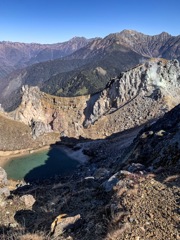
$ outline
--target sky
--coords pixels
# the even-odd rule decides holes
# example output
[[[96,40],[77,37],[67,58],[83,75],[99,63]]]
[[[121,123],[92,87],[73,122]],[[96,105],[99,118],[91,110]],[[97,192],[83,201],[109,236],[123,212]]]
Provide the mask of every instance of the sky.
[[[100,37],[104,37],[111,33],[119,32],[125,29],[135,30],[150,35],[155,35],[165,31],[175,36],[180,34],[180,0],[97,0],[16,0],[0,0],[0,41],[26,42],[27,43],[35,42],[40,43],[52,43],[63,42],[68,40],[75,36],[82,36],[87,38]]]

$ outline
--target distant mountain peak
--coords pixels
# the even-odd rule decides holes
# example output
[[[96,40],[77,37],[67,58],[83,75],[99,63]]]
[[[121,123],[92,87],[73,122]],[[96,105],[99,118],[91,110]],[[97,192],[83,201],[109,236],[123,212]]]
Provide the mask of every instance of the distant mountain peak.
[[[168,33],[164,31],[158,34],[152,34],[154,35],[146,34],[142,33],[135,30],[127,29],[122,30],[119,34],[122,35],[132,35],[130,36],[137,35],[142,35],[151,36],[149,37],[154,36],[159,36],[169,37],[173,36]]]
[[[84,37],[75,36],[68,41],[71,41],[84,40],[88,40],[88,39]]]
[[[164,31],[158,35],[170,37],[173,36],[168,33]]]
[[[125,34],[123,33],[127,34],[131,34],[132,35],[137,34],[141,34],[141,33],[135,30],[127,29],[125,29],[121,31],[120,34]]]

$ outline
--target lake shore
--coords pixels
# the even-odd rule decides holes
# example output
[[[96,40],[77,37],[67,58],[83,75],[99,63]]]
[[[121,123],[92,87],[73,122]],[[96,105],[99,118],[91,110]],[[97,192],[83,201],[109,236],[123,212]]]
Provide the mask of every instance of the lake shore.
[[[13,151],[0,151],[0,167],[2,167],[11,159],[15,157],[19,157],[33,153],[39,152],[42,151],[49,149],[50,149],[51,146],[50,145],[48,146],[44,146],[40,148],[34,149],[30,148],[28,149],[17,150]]]
[[[63,144],[52,144],[54,145],[49,145],[41,147],[36,149],[31,149],[33,148],[19,150],[11,151],[0,151],[0,167],[2,167],[7,164],[7,162],[12,160],[13,158],[25,156],[33,153],[37,153],[42,151],[50,149],[52,147],[63,148],[63,149],[69,157],[70,157],[76,160],[80,163],[82,164],[88,161],[89,157],[83,153],[83,147],[77,150],[73,150],[69,145],[67,146]]]

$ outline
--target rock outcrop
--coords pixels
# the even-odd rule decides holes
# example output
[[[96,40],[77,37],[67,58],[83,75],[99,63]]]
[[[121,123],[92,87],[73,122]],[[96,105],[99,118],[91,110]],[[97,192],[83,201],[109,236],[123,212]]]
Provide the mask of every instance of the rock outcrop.
[[[49,95],[40,91],[38,87],[32,87],[24,86],[22,90],[23,93],[21,105],[14,111],[9,114],[14,119],[22,122],[31,127],[32,134],[35,138],[43,134],[51,131],[60,133],[61,137],[73,137],[77,138],[81,137],[97,139],[106,137],[114,133],[140,125],[150,120],[156,119],[175,106],[180,102],[180,69],[178,60],[169,61],[161,59],[152,59],[152,60],[138,66],[126,72],[121,73],[120,77],[111,80],[103,91],[91,96],[90,95],[68,98],[57,97]]]
[[[6,204],[6,199],[5,201],[6,197],[8,197],[10,194],[10,192],[7,186],[8,182],[7,178],[7,174],[4,169],[0,167],[0,207],[4,207]]]
[[[98,99],[94,104],[92,112],[89,118],[85,122],[86,127],[98,120],[102,116],[108,113],[115,111],[120,108],[129,103],[134,99],[141,95],[142,98],[146,98],[147,102],[152,100],[152,99],[156,100],[168,97],[172,98],[172,102],[179,102],[180,82],[180,69],[178,60],[174,60],[172,61],[157,61],[148,62],[133,69],[124,73],[121,73],[121,77],[116,79],[112,80],[101,93]]]
[[[0,167],[0,186],[8,185],[7,184],[7,174],[4,169]]]

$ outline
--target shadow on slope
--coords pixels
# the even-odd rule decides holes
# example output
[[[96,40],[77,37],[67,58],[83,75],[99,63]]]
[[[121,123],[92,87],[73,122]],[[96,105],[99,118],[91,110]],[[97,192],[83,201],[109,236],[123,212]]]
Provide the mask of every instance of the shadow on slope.
[[[81,166],[72,174],[64,176],[57,176],[54,180],[47,179],[42,182],[34,182],[32,185],[19,188],[13,193],[20,196],[26,194],[31,194],[35,197],[36,201],[31,210],[20,210],[15,214],[15,218],[22,226],[26,222],[25,227],[28,232],[42,230],[49,233],[51,224],[56,217],[61,214],[66,214],[69,216],[75,216],[80,213],[81,219],[80,224],[72,229],[63,233],[59,239],[66,239],[70,236],[75,240],[81,239],[86,240],[117,239],[133,239],[138,236],[142,238],[158,240],[169,239],[177,239],[179,208],[180,185],[179,176],[179,150],[175,151],[179,135],[179,106],[177,108],[151,126],[146,126],[138,135],[138,136],[131,145],[121,145],[125,138],[130,135],[130,130],[123,133],[112,136],[104,140],[94,141],[90,153],[94,152],[93,156],[87,164]],[[103,185],[115,173],[117,180],[110,191],[106,191]],[[143,164],[143,169],[132,170],[133,163],[138,164]],[[65,138],[66,142],[72,143],[72,139]],[[122,165],[120,161],[127,156],[126,160]],[[121,172],[122,169],[129,172]],[[109,150],[110,155],[106,155]]]

